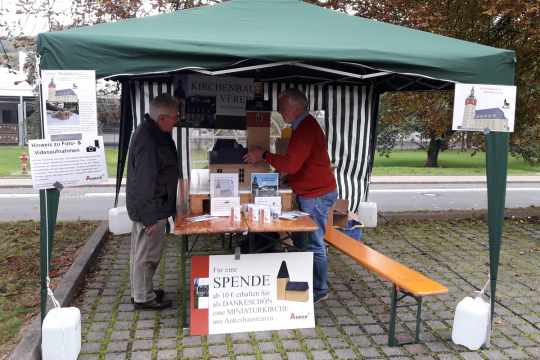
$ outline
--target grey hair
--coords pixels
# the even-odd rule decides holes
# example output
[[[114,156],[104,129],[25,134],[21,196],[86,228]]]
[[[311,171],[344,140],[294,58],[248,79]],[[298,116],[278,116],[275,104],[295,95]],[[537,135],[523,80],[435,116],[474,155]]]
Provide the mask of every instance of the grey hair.
[[[153,98],[150,104],[150,108],[149,112],[150,118],[154,120],[154,121],[158,121],[159,117],[160,116],[168,113],[169,109],[173,107],[178,107],[178,100],[171,95],[172,94],[164,93]]]
[[[296,88],[289,88],[279,93],[278,97],[278,101],[279,101],[283,98],[287,99],[289,103],[289,105],[298,105],[302,108],[301,109],[305,111],[308,110],[308,101],[304,93],[300,90]]]

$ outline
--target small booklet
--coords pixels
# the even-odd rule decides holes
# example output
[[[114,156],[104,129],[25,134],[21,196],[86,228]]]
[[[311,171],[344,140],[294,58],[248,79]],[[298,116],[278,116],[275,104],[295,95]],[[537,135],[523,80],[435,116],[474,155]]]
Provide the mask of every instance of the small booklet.
[[[300,217],[310,215],[307,213],[295,210],[291,210],[293,211],[282,212],[281,216],[279,217],[281,218],[289,220],[296,220]]]
[[[186,218],[185,220],[193,222],[196,222],[208,220],[219,218],[220,217],[208,215],[202,215],[200,216],[193,217],[189,218]]]

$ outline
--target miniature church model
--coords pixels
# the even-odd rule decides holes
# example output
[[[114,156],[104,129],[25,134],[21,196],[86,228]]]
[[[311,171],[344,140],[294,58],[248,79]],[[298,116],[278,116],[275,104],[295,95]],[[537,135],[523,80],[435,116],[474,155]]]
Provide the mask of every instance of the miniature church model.
[[[254,173],[268,173],[271,167],[264,160],[253,164],[248,164],[244,162],[243,158],[252,148],[259,147],[266,151],[270,151],[270,129],[271,105],[269,101],[265,101],[263,97],[262,82],[259,78],[254,80],[254,99],[246,101],[246,119],[247,139],[248,149],[244,148],[233,140],[218,140],[209,154],[209,165],[210,173],[238,173],[239,177],[238,185],[240,190],[251,190],[251,175]]]

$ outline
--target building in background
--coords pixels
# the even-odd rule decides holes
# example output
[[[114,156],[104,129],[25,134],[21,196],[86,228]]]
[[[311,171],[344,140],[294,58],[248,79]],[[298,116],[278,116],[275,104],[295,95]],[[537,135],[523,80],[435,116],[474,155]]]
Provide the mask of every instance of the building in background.
[[[26,135],[28,130],[25,127],[24,119],[33,113],[32,105],[34,101],[34,96],[31,85],[26,82],[26,75],[22,69],[24,62],[24,53],[20,52],[19,59],[21,59],[19,69],[10,69],[7,67],[0,67],[0,145],[22,145],[27,143]]]

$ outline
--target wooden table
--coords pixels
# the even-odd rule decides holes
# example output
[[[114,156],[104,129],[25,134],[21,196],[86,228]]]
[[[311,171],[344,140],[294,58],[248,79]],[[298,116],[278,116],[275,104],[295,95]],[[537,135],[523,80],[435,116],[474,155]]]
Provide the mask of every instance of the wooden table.
[[[279,219],[267,224],[263,223],[246,220],[247,225],[249,229],[249,253],[261,252],[270,247],[274,246],[278,243],[284,245],[287,249],[295,251],[308,251],[308,233],[318,230],[318,226],[314,222],[309,216],[303,216],[296,220]],[[284,242],[288,239],[291,238],[293,233],[302,233],[303,241],[303,248],[299,249]],[[262,237],[273,241],[273,243],[255,251],[254,246],[254,236],[256,232]],[[270,232],[285,233],[289,234],[285,237],[277,240],[264,234]]]
[[[254,234],[257,233],[261,236],[273,240],[272,244],[257,251],[261,251],[278,243],[286,245],[288,249],[295,251],[307,251],[308,247],[308,232],[316,231],[318,227],[309,216],[303,216],[296,220],[287,220],[283,219],[275,220],[269,224],[254,222],[248,220],[232,221],[227,217],[220,217],[215,219],[196,222],[187,221],[186,218],[203,215],[205,215],[200,213],[195,214],[191,213],[184,216],[176,216],[174,230],[174,234],[181,236],[181,251],[182,283],[180,287],[182,294],[182,328],[187,327],[186,266],[186,261],[188,241],[188,235],[225,234],[241,234],[249,230],[249,254],[254,253]],[[303,237],[303,248],[299,249],[283,242],[289,238],[292,238],[292,233],[302,233]],[[289,233],[287,237],[277,240],[273,238],[266,236],[265,232]]]
[[[182,298],[182,327],[187,327],[187,320],[186,275],[186,254],[188,243],[188,235],[222,234],[223,235],[227,233],[231,234],[236,233],[237,235],[248,231],[248,227],[245,220],[237,221],[232,221],[227,217],[222,217],[214,219],[197,222],[191,222],[184,219],[205,214],[198,213],[196,214],[188,214],[185,216],[177,216],[175,220],[174,234],[181,236],[182,241],[181,246],[182,286],[181,284]]]

